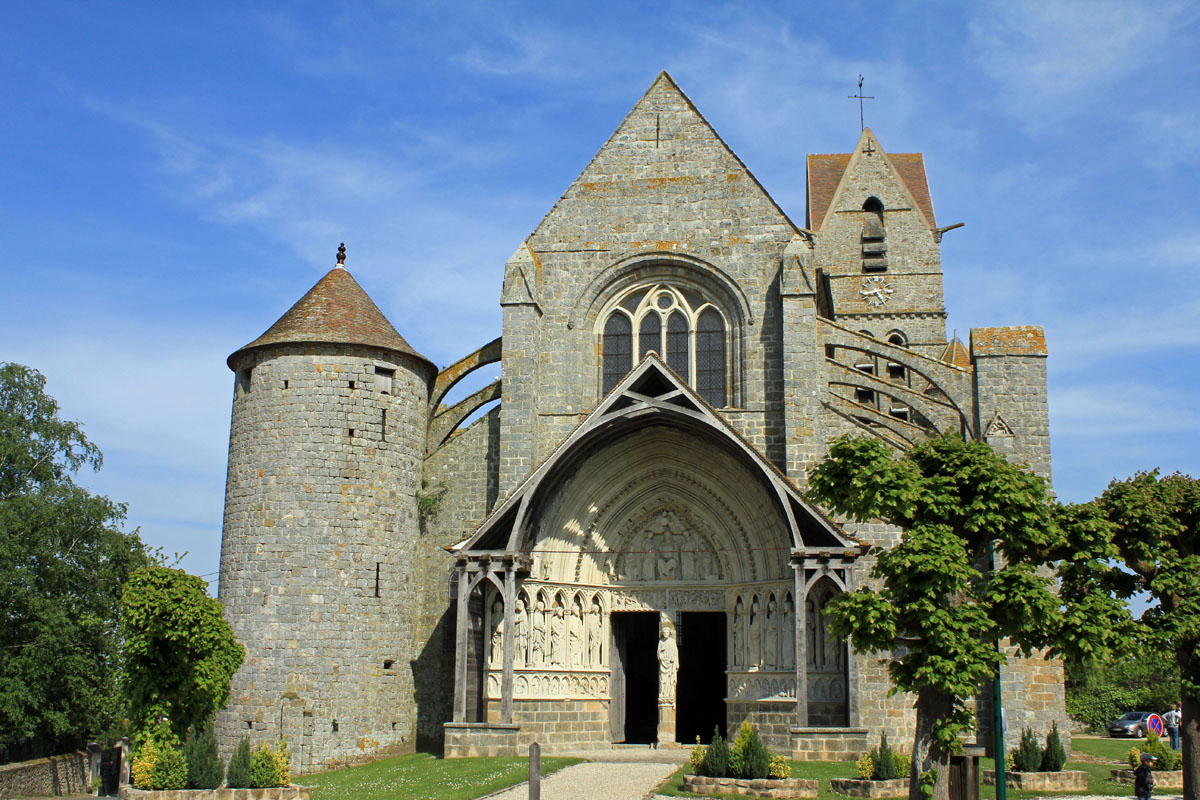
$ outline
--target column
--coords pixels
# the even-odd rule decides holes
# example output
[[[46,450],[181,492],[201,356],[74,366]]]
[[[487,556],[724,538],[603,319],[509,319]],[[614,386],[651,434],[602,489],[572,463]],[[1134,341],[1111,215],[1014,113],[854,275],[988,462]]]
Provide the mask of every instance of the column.
[[[660,634],[657,652],[659,671],[659,689],[658,702],[659,716],[657,734],[657,741],[661,744],[673,744],[676,740],[676,695],[679,660],[676,629],[670,614],[660,613]]]
[[[515,562],[509,561],[504,577],[504,623],[501,719],[502,723],[511,723],[513,718],[513,677],[515,642],[514,637],[516,582]]]
[[[791,565],[794,571],[795,641],[796,695],[796,727],[808,727],[807,664],[807,637],[806,633],[807,611],[806,583],[805,572],[802,560],[793,560]]]
[[[456,612],[455,662],[454,685],[454,703],[453,718],[454,722],[466,722],[468,638],[470,629],[469,610],[470,578],[465,561],[456,566],[458,585]]]

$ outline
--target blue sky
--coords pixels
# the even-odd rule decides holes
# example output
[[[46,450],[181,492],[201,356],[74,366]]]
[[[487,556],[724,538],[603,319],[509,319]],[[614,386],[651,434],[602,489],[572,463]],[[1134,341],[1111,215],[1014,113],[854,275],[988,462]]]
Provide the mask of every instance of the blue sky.
[[[1200,8],[1184,2],[1077,2],[879,3],[824,3],[204,3],[6,3],[0,7],[0,61],[6,98],[0,106],[0,231],[7,263],[0,300],[0,357],[41,369],[67,417],[80,420],[106,456],[103,472],[82,476],[86,485],[129,504],[129,520],[152,545],[188,553],[184,567],[213,578],[218,563],[232,379],[224,358],[264,330],[332,266],[338,242],[347,241],[349,268],[411,344],[442,366],[498,335],[502,266],[662,69],[667,69],[793,220],[803,223],[805,153],[849,151],[858,136],[857,75],[866,75],[867,120],[887,150],[924,152],[939,224],[967,223],[942,241],[949,328],[1041,323],[1050,345],[1050,403],[1056,490],[1067,500],[1088,500],[1113,478],[1155,466],[1200,475],[1200,281],[1200,236],[1195,199],[1200,180]]]

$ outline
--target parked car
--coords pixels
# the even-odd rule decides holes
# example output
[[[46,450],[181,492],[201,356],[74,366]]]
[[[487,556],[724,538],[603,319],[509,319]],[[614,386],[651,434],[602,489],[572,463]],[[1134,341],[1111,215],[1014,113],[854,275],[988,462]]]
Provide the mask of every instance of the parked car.
[[[1131,737],[1140,738],[1145,737],[1148,729],[1148,719],[1155,714],[1149,711],[1133,711],[1125,714],[1121,717],[1108,723],[1108,733],[1110,737]]]

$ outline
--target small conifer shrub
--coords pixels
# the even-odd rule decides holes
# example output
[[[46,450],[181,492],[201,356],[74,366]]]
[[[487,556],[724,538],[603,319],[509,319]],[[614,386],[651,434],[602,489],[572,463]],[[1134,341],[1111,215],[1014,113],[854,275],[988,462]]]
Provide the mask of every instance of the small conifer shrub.
[[[1016,772],[1036,772],[1040,770],[1043,756],[1042,751],[1034,734],[1030,728],[1024,728],[1019,745],[1014,754],[1013,761]]]
[[[225,773],[224,765],[219,755],[216,739],[211,723],[202,726],[198,733],[195,729],[189,729],[184,746],[183,752],[187,765],[188,789],[219,789]]]
[[[729,746],[722,736],[718,727],[714,727],[714,733],[712,741],[706,749],[700,774],[711,777],[725,777],[729,774],[730,751]]]
[[[1046,743],[1039,771],[1048,772],[1056,772],[1061,771],[1066,762],[1067,757],[1057,729],[1057,723],[1053,722],[1051,731],[1047,736]]]
[[[248,738],[243,738],[239,743],[229,762],[226,780],[228,788],[251,788],[251,770],[252,752]]]

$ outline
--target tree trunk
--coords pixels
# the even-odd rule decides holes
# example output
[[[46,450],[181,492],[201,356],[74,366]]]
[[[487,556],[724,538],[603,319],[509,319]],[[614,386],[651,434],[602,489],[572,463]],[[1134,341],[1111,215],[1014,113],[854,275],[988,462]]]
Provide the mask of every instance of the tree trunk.
[[[910,779],[909,800],[925,800],[921,790],[921,774],[931,770],[936,770],[936,781],[933,787],[932,800],[949,800],[949,773],[950,753],[943,750],[932,737],[932,726],[937,720],[947,718],[953,709],[954,696],[931,689],[923,689],[918,693],[916,729],[912,760],[913,768]]]
[[[1200,717],[1200,697],[1195,696],[1184,688],[1181,693],[1182,719],[1180,728],[1183,777],[1183,800],[1200,800]]]

